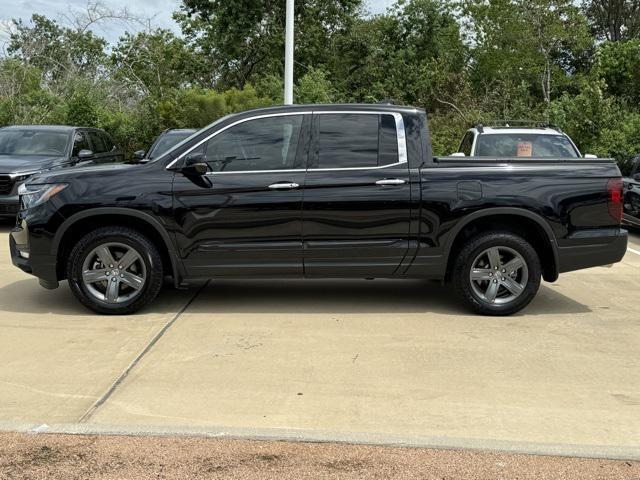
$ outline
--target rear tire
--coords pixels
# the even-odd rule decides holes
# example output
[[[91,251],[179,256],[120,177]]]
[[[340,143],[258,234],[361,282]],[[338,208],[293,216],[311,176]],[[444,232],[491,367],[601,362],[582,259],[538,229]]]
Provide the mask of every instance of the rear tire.
[[[134,313],[155,299],[159,293],[163,282],[163,270],[161,256],[154,244],[142,234],[130,228],[115,226],[108,226],[91,231],[79,240],[72,250],[68,258],[66,268],[68,282],[73,293],[84,306],[97,313],[118,315]]]
[[[536,295],[541,281],[541,263],[536,250],[524,238],[509,232],[487,232],[470,239],[458,254],[454,264],[452,278],[456,292],[471,309],[480,314],[499,316],[510,315],[526,307]]]

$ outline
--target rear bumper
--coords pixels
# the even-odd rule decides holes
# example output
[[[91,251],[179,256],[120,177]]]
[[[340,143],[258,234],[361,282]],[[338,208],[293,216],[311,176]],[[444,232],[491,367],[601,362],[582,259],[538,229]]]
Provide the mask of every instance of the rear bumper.
[[[619,262],[625,256],[627,248],[628,236],[626,229],[606,229],[588,230],[577,232],[558,245],[559,272],[563,273],[592,267],[608,265]]]

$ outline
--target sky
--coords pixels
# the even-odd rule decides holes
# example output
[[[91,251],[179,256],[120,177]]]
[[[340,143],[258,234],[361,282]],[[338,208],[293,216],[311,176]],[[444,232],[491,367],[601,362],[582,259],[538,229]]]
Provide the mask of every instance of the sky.
[[[82,11],[90,0],[2,0],[3,5],[0,11],[0,41],[7,36],[2,34],[13,19],[21,18],[25,21],[29,19],[33,13],[38,13],[53,19],[64,21],[64,14],[68,15],[70,11]],[[114,10],[119,10],[125,7],[134,15],[146,18],[153,17],[153,25],[178,31],[177,25],[172,21],[171,14],[178,9],[179,0],[102,0],[103,4]],[[120,25],[110,22],[103,28],[98,27],[94,29],[96,34],[104,37],[111,42],[115,42],[126,29],[132,30],[131,26]],[[381,13],[392,4],[394,0],[365,0],[366,8],[372,13]]]

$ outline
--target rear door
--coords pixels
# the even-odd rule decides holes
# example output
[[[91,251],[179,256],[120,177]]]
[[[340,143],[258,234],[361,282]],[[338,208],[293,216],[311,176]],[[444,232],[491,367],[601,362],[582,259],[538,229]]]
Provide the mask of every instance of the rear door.
[[[397,113],[365,111],[361,112],[341,112],[314,112],[313,127],[313,140],[305,181],[303,205],[303,248],[305,275],[312,277],[353,276],[372,277],[392,277],[408,251],[411,198],[403,116]]]

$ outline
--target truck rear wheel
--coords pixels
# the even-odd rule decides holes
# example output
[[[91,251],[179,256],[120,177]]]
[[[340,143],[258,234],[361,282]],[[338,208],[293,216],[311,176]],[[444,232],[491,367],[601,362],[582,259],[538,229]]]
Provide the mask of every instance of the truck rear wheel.
[[[507,232],[487,232],[472,238],[462,249],[455,260],[452,277],[455,288],[459,296],[476,312],[485,315],[509,315],[519,311],[528,305],[535,296],[539,288],[541,279],[541,266],[539,256],[533,247],[520,236]]]
[[[127,314],[135,312],[156,298],[162,286],[163,278],[162,259],[155,245],[139,232],[125,227],[109,226],[91,231],[79,240],[70,253],[67,263],[67,277],[72,291],[82,304],[95,312],[105,314]]]

